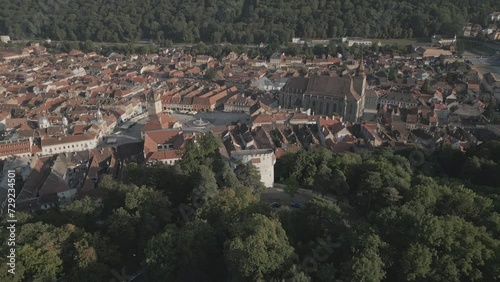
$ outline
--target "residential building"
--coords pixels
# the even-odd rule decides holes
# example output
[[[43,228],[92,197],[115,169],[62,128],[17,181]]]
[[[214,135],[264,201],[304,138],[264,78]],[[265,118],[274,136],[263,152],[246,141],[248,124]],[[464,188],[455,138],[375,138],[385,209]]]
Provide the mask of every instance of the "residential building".
[[[493,13],[489,15],[489,20],[492,21],[500,21],[500,12],[493,12]]]
[[[141,128],[141,138],[144,139],[144,136],[147,131],[163,130],[170,129],[180,129],[182,128],[182,124],[175,118],[169,115],[162,113],[160,113],[155,116],[151,117],[149,121]]]
[[[495,31],[493,32],[487,37],[491,40],[495,40],[494,41],[500,40],[500,30]]]
[[[373,146],[376,147],[382,145],[383,140],[381,138],[378,133],[378,125],[375,123],[363,123],[361,126],[361,133],[364,138]]]
[[[304,40],[300,38],[292,38],[292,43],[297,44],[305,44],[305,40]]]
[[[343,43],[347,43],[348,47],[352,47],[354,44],[368,46],[372,46],[372,40],[359,37],[346,37],[342,38],[342,40]]]
[[[18,157],[30,157],[33,153],[33,140],[30,136],[29,138],[23,138],[11,140],[0,141],[0,159],[4,159],[15,156]]]
[[[410,93],[393,92],[389,92],[389,93],[384,94],[380,97],[379,101],[380,106],[389,105],[396,106],[400,108],[409,108],[416,107],[418,106],[418,102],[414,96]]]
[[[483,32],[485,35],[489,35],[495,32],[497,29],[498,28],[496,24],[489,24],[483,31]]]
[[[158,130],[145,132],[144,143],[144,157],[147,163],[159,162],[170,165],[174,164],[182,158],[182,151],[188,139],[193,135],[184,133],[178,129],[172,129],[170,130]]]
[[[0,35],[0,42],[4,43],[8,43],[11,39],[10,40],[10,36],[4,35]]]
[[[270,61],[269,65],[271,69],[277,69],[281,68],[282,64],[282,62],[284,59],[285,58],[285,54],[283,53],[275,53],[270,56]]]
[[[495,98],[498,104],[500,104],[500,79],[496,77],[495,73],[490,72],[483,75],[483,79],[482,84],[485,90],[489,91]]]
[[[437,47],[419,47],[418,49],[417,47],[417,52],[422,55],[422,58],[438,58],[441,56],[449,57],[453,55],[451,51],[442,49]]]
[[[432,43],[437,43],[443,46],[448,46],[456,43],[456,36],[453,38],[444,38],[443,36],[437,35],[433,35],[431,39]]]
[[[252,109],[256,110],[255,109],[256,101],[242,94],[236,94],[229,98],[224,104],[224,111],[229,112],[242,112],[247,114],[251,114],[253,111]]]
[[[40,155],[51,155],[61,153],[67,153],[88,150],[96,148],[99,143],[98,136],[92,133],[84,133],[86,134],[74,135],[69,135],[57,137],[47,137],[41,139],[41,150]]]

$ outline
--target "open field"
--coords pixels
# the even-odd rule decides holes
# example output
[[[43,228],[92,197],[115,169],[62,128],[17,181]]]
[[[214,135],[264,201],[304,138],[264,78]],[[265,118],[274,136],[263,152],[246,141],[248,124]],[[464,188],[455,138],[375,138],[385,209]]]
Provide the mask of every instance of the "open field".
[[[411,45],[417,43],[431,43],[430,39],[428,38],[410,38],[406,39],[372,39],[373,43],[378,43],[376,42],[380,41],[382,45],[392,45],[396,44],[398,45],[402,45],[406,46],[407,45]]]
[[[461,39],[464,41],[465,45],[465,50],[469,52],[485,56],[489,56],[499,54],[496,52],[500,52],[500,43],[488,41],[485,42],[472,39]]]
[[[483,74],[490,72],[494,73],[496,76],[500,76],[500,65],[478,65],[472,67],[477,70],[480,74],[480,76],[481,78]]]
[[[498,76],[500,75],[500,57],[493,56],[491,53],[486,53],[480,50],[472,51],[468,50],[464,52],[463,57],[468,60],[472,63],[472,68],[477,70],[481,79],[482,75],[486,73],[491,72]]]

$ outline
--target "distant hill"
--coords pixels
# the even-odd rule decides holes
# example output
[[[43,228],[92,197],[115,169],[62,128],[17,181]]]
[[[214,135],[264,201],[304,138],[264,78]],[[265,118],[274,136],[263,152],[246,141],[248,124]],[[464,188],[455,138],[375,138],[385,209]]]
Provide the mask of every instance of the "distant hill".
[[[0,0],[0,34],[9,34],[13,39],[28,38],[50,38],[54,40],[87,40],[113,42],[146,39],[151,39],[160,41],[169,39],[175,42],[198,42],[269,43],[277,43],[290,42],[292,37],[327,38],[346,36],[359,36],[377,38],[395,38],[426,37],[436,34],[450,35],[459,34],[464,24],[470,21],[486,25],[489,13],[500,10],[500,0],[401,0],[264,0],[53,0]]]

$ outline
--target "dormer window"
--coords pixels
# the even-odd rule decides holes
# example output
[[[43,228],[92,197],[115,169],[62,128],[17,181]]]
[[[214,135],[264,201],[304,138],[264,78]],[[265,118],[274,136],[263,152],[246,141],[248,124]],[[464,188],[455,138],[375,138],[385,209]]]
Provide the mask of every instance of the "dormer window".
[[[173,144],[168,143],[166,144],[157,144],[157,148],[159,151],[162,150],[172,150],[173,148]]]

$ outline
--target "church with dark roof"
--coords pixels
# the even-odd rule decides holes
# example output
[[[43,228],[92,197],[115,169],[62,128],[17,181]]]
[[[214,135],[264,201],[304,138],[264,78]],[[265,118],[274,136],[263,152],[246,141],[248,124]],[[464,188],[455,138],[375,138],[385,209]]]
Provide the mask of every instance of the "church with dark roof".
[[[280,97],[280,104],[282,108],[295,109],[310,110],[312,114],[321,115],[338,115],[342,116],[344,121],[355,122],[359,122],[363,114],[365,99],[366,77],[364,69],[363,59],[361,62],[354,76],[335,77],[314,75],[309,77],[295,77],[289,78],[282,90]]]

